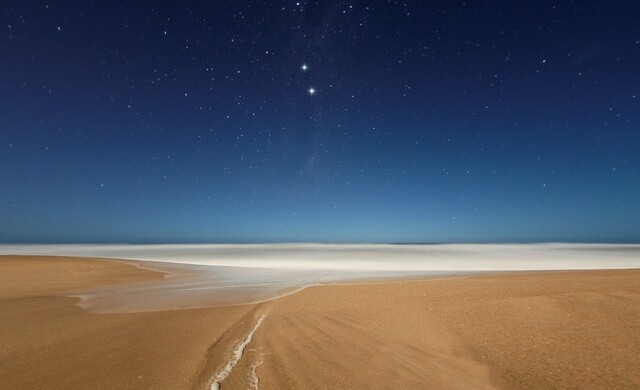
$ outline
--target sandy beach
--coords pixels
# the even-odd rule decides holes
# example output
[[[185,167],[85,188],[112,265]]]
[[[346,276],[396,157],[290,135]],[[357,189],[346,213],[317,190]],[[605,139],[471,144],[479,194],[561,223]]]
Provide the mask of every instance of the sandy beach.
[[[493,2],[441,1],[113,1],[3,1],[0,10],[0,390],[315,390],[640,389],[640,27],[640,1]]]
[[[70,291],[162,281],[165,274],[145,268],[141,262],[62,257],[26,256],[0,256],[0,387],[16,389],[154,388],[171,389],[208,389],[217,377],[222,389],[409,388],[640,388],[640,270],[614,270],[510,273],[492,275],[392,281],[366,284],[339,284],[314,287],[265,303],[221,307],[129,313],[98,313],[78,307],[79,298],[69,297]]]
[[[111,388],[132,389],[149,388],[175,389],[194,388],[193,383],[205,367],[222,365],[226,357],[225,351],[231,348],[235,335],[242,335],[249,327],[256,307],[250,306],[125,314],[97,314],[86,311],[77,306],[79,299],[64,297],[62,292],[108,285],[146,281],[161,278],[163,274],[141,269],[139,263],[56,257],[19,257],[3,256],[0,262],[0,388],[17,389],[102,389]],[[208,353],[215,350],[221,353]]]

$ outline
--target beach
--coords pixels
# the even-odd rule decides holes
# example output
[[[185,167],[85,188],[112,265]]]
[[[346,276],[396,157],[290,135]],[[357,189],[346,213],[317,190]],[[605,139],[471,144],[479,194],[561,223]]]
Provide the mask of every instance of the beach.
[[[115,388],[189,388],[193,379],[199,371],[207,352],[217,342],[225,344],[225,332],[232,328],[242,333],[242,320],[251,318],[252,306],[213,309],[117,314],[97,314],[86,311],[77,306],[79,299],[65,297],[59,293],[65,290],[144,281],[162,278],[162,274],[141,269],[136,262],[119,262],[90,259],[41,257],[1,257],[0,262],[0,344],[2,348],[0,356],[0,387],[16,389],[54,388],[58,389]],[[212,364],[218,363],[216,356],[212,356]],[[220,355],[220,365],[224,356]]]
[[[265,302],[168,310],[102,313],[81,307],[77,291],[163,283],[167,274],[140,261],[107,260],[92,258],[0,255],[0,387],[20,389],[63,388],[125,388],[209,389],[218,377],[222,389],[411,388],[637,388],[640,384],[640,339],[640,269],[513,272],[478,275],[452,275],[419,279],[398,279],[313,286]]]

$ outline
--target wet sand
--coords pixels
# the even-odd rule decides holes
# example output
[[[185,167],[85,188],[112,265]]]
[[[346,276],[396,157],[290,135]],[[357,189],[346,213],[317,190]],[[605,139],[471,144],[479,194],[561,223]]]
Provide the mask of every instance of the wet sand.
[[[97,314],[82,309],[76,305],[80,299],[61,296],[62,292],[108,285],[141,282],[162,278],[164,274],[141,269],[139,263],[71,258],[2,256],[0,260],[0,389],[139,389],[143,388],[164,389],[178,389],[193,388],[201,373],[225,363],[225,351],[231,349],[236,337],[249,329],[256,307],[250,305],[211,309],[199,309],[118,314]]]
[[[0,388],[161,388],[165,389],[210,388],[212,380],[229,364],[242,342],[252,335],[236,364],[220,383],[222,389],[409,388],[640,388],[640,270],[542,272],[435,279],[422,281],[392,281],[372,284],[318,286],[262,304],[135,313],[94,313],[77,307],[79,299],[62,296],[69,291],[160,280],[164,274],[141,268],[142,263],[69,258],[1,256],[0,261]]]

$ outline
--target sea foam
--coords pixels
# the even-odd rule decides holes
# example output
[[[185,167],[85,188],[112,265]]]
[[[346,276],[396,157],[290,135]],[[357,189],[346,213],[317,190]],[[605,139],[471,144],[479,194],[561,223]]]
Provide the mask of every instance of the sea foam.
[[[305,286],[350,281],[363,281],[399,277],[412,277],[417,278],[447,275],[510,271],[612,269],[640,268],[640,244],[476,244],[404,245],[370,244],[244,244],[158,245],[119,245],[0,245],[0,254],[25,255],[50,255],[139,260],[147,262],[147,266],[167,272],[169,277],[161,281],[122,285],[89,291],[74,292],[69,295],[81,298],[78,306],[99,312],[128,312],[242,304],[265,301],[297,291]],[[189,272],[172,272],[181,269]]]

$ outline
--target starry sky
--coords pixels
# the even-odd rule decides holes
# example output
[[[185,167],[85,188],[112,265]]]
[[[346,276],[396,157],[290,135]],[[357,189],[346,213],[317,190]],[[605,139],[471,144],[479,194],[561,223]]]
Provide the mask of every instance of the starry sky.
[[[527,242],[550,241],[599,242],[640,242],[640,5],[635,1],[242,1],[5,1],[0,7],[0,242]]]

